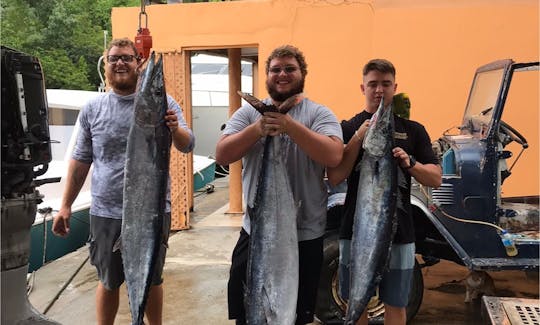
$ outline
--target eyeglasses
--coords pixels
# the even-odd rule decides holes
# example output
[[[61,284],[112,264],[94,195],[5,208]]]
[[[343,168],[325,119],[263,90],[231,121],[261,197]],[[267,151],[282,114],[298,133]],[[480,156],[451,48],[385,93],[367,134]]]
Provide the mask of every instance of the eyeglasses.
[[[108,55],[107,58],[107,62],[111,64],[116,63],[120,58],[124,63],[128,63],[134,61],[132,60],[136,58],[136,56],[132,55]]]
[[[274,74],[278,74],[282,72],[282,71],[288,74],[296,72],[299,68],[295,66],[287,66],[283,67],[273,67],[269,69],[269,72]]]

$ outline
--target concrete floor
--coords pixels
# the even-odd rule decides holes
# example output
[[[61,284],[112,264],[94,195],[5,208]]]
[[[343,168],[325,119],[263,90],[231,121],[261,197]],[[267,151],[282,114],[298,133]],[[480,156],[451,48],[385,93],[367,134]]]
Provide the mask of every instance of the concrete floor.
[[[191,217],[191,229],[171,234],[164,272],[164,303],[163,316],[164,324],[235,324],[227,319],[227,304],[226,291],[231,252],[238,237],[241,225],[241,216],[224,214],[227,210],[228,194],[227,180],[219,179],[214,182],[215,192],[209,194],[197,192]],[[86,324],[95,324],[95,291],[98,281],[94,266],[84,261],[88,255],[88,249],[84,247],[37,270],[32,292],[29,297],[31,303],[38,311],[43,312],[63,285],[73,274],[80,265],[84,265],[49,310],[46,316],[63,324]],[[130,324],[130,315],[125,284],[121,288],[120,306],[115,324]]]
[[[227,179],[219,179],[214,182],[216,190],[212,193],[196,193],[194,208],[191,218],[191,229],[171,234],[168,253],[164,270],[164,324],[235,324],[227,319],[227,304],[226,291],[231,252],[237,239],[241,224],[241,216],[224,214],[227,210],[228,194]],[[79,250],[44,266],[35,273],[35,279],[29,300],[36,309],[42,312],[50,305],[65,283],[69,282],[66,288],[52,305],[47,313],[48,317],[63,324],[95,324],[95,307],[94,296],[97,280],[95,268],[85,261],[88,255],[88,248],[84,247]],[[467,275],[467,269],[448,262],[442,262],[434,266],[423,269],[425,286],[423,303],[412,324],[416,325],[433,324],[477,324],[481,323],[479,302],[468,304],[464,303],[465,288],[461,280]],[[497,290],[496,295],[530,298],[538,298],[538,278],[526,277],[524,272],[492,272]],[[115,324],[130,324],[130,317],[125,286],[122,286],[120,306]],[[81,264],[83,265],[79,272],[69,281]]]

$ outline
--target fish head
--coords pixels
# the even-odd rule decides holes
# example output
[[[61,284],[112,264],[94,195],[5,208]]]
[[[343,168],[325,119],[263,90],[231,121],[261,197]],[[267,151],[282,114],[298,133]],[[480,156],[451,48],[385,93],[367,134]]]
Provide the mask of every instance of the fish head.
[[[304,98],[302,93],[299,93],[292,96],[291,96],[281,103],[282,104],[278,107],[278,111],[284,114],[285,114],[295,106],[302,102],[303,98]]]
[[[253,107],[263,116],[265,112],[270,111],[276,111],[276,109],[274,105],[267,105],[257,98],[249,94],[241,92],[242,91],[237,91],[238,94],[247,102]]]
[[[163,71],[163,59],[161,53],[156,63],[155,58],[155,52],[152,52],[145,69],[140,75],[138,82],[137,93],[135,100],[135,122],[142,127],[156,127],[162,123],[164,123],[164,119],[167,109],[167,104]]]
[[[394,146],[393,140],[394,128],[394,122],[392,108],[392,103],[384,107],[384,100],[382,97],[377,110],[370,120],[370,124],[363,142],[363,147],[364,151],[373,156],[380,157],[384,156],[389,150],[391,151]]]

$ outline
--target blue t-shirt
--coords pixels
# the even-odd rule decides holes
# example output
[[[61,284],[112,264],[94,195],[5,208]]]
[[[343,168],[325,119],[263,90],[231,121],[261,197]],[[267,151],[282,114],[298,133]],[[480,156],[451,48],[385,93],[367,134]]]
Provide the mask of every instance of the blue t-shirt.
[[[79,116],[80,129],[72,156],[74,160],[93,165],[91,184],[92,200],[90,210],[92,215],[117,219],[122,219],[124,172],[128,134],[133,117],[135,94],[124,96],[118,95],[111,90],[92,99],[84,106]],[[187,152],[192,151],[194,144],[194,138],[183,117],[180,107],[173,98],[167,95],[168,107],[176,111],[179,125],[190,133],[190,145],[182,151]],[[170,209],[169,192],[167,198],[167,213]]]
[[[325,166],[313,160],[285,134],[281,134],[279,138],[281,148],[280,152],[284,155],[294,199],[298,206],[297,227],[299,241],[309,240],[317,238],[324,234],[326,223],[327,188],[324,182]],[[302,102],[293,107],[288,113],[292,118],[301,123],[311,130],[323,135],[336,137],[342,140],[342,133],[340,125],[336,117],[331,110],[304,97]],[[262,161],[265,137],[258,140],[243,158],[243,182],[244,200],[249,206],[253,206],[260,169]],[[261,118],[261,114],[250,105],[245,105],[238,109],[227,123],[223,134],[228,135],[237,133]],[[243,228],[250,234],[250,220],[247,211],[243,219]],[[271,100],[266,98],[265,103],[270,104]]]

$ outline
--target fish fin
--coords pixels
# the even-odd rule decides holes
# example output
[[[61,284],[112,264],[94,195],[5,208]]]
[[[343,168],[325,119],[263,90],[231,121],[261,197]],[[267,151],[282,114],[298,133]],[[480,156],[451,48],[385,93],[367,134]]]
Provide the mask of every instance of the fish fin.
[[[250,220],[250,222],[255,214],[255,210],[256,206],[255,203],[253,206],[249,206],[248,204],[247,209],[247,214]]]
[[[262,287],[262,294],[264,295],[263,304],[263,306],[265,317],[269,325],[272,320],[276,319],[277,311],[274,305],[271,304],[272,301],[268,293],[273,291],[272,289],[266,290],[268,283]]]
[[[406,179],[405,174],[402,168],[397,168],[397,192],[396,205],[396,209],[403,210],[401,211],[406,211],[405,207],[404,207],[402,198],[403,194],[408,192],[407,180]]]
[[[407,181],[405,175],[405,174],[402,168],[398,168],[397,171],[398,187],[403,188],[407,188]]]
[[[361,167],[361,159],[354,167],[355,172],[356,171],[359,171]]]
[[[250,308],[251,302],[248,298],[249,296],[249,289],[246,281],[243,281],[242,283],[244,295],[243,300],[246,311]]]
[[[112,250],[112,252],[115,252],[122,249],[122,242],[121,237],[120,235],[114,244]]]

